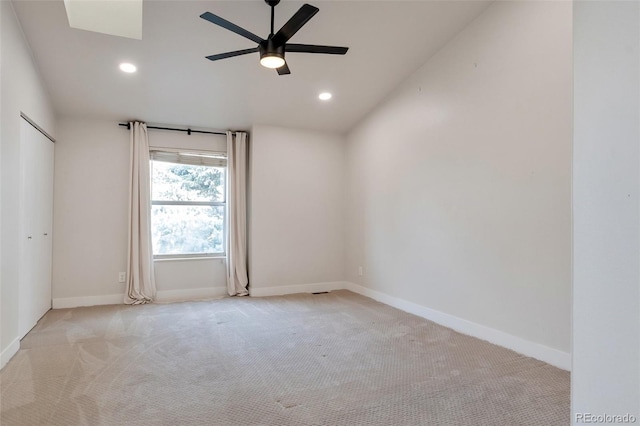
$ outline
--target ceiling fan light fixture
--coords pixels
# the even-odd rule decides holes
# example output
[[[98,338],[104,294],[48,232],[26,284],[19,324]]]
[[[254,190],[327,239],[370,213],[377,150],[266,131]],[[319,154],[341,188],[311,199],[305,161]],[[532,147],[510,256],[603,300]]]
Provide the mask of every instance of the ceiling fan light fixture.
[[[267,68],[274,69],[282,67],[285,63],[284,58],[275,54],[267,54],[262,56],[260,60],[261,65]]]
[[[258,49],[260,53],[260,61],[261,65],[267,68],[274,69],[280,68],[285,65],[284,54],[284,46],[279,46],[275,44],[271,38],[263,41],[259,44]]]

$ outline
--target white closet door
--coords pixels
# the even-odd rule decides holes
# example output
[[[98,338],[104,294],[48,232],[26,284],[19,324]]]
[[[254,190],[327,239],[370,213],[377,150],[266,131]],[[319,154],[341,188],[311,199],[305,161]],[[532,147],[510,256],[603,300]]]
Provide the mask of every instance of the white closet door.
[[[52,304],[51,278],[52,274],[52,238],[53,216],[53,189],[54,167],[54,143],[38,132],[40,136],[37,166],[39,171],[38,178],[37,221],[35,231],[39,238],[38,251],[35,257],[37,265],[36,269],[39,274],[34,284],[36,290],[34,295],[35,315],[39,319],[51,308]]]
[[[51,307],[52,218],[53,202],[53,156],[54,144],[25,120],[21,120],[20,169],[20,209],[21,225],[19,319],[20,334],[22,338]]]

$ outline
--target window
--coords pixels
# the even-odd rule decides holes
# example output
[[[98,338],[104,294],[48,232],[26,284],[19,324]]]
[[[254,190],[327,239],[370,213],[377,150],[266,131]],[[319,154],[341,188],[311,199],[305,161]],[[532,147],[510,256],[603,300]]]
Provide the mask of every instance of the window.
[[[224,255],[225,245],[226,191],[226,159],[223,154],[202,154],[179,152],[152,151],[150,155],[151,159],[151,189],[152,207],[151,216],[153,253],[155,258],[172,257],[191,257],[213,255]]]

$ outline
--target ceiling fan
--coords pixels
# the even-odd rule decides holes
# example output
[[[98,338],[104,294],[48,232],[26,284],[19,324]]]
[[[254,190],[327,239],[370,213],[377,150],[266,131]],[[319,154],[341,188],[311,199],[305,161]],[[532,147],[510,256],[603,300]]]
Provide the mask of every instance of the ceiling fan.
[[[285,59],[285,52],[292,52],[325,54],[344,55],[349,48],[343,47],[287,43],[290,38],[320,10],[310,4],[304,4],[284,25],[278,32],[274,34],[274,15],[275,7],[281,0],[264,0],[271,8],[271,31],[267,39],[263,39],[247,30],[209,12],[203,13],[200,17],[212,23],[222,27],[257,43],[257,47],[249,49],[240,50],[207,56],[207,59],[214,61],[256,52],[260,53],[260,63],[267,68],[275,68],[279,75],[291,74]]]

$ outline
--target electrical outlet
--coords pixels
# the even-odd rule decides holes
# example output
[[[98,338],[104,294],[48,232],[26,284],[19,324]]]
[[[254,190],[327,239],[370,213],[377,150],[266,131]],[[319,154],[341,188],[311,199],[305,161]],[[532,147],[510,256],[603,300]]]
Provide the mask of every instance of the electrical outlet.
[[[118,278],[118,282],[120,283],[124,283],[126,280],[126,272],[119,272]]]
[[[358,274],[359,276],[363,276],[363,268],[364,267],[360,266],[358,268]]]

